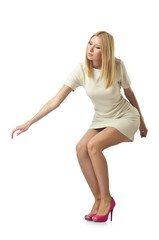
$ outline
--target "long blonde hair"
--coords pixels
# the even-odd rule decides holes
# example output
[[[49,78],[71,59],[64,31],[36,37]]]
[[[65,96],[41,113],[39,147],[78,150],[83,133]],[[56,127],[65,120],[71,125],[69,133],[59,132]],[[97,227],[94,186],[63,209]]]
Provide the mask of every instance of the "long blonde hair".
[[[100,79],[104,77],[105,81],[105,89],[106,89],[113,85],[116,75],[116,66],[114,52],[114,39],[112,35],[104,31],[98,31],[100,32],[96,32],[90,39],[95,36],[101,37],[100,38],[102,42],[101,51],[102,62]],[[85,64],[85,70],[89,78],[93,76],[93,70],[92,61],[87,58],[87,53],[86,51]]]

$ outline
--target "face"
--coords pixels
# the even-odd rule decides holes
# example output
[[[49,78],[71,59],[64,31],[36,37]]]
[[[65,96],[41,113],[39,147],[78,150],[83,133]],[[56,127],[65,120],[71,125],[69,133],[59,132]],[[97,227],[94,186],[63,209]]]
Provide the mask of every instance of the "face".
[[[97,62],[97,61],[101,62],[101,43],[102,45],[101,39],[97,36],[93,36],[88,43],[87,48],[87,57],[88,59],[94,61],[92,62]]]

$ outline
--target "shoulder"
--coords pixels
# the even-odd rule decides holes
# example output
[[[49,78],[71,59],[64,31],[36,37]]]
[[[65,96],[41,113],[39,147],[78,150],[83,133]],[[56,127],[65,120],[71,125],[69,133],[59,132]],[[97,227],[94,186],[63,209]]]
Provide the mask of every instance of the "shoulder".
[[[115,57],[116,71],[118,78],[121,74],[122,64],[122,60],[118,58]]]
[[[79,66],[81,70],[81,71],[85,72],[85,62],[81,62],[80,61]]]
[[[85,62],[80,62],[78,65],[78,72],[82,78],[85,78]]]
[[[84,66],[83,62],[80,62],[76,64],[73,68],[69,75],[69,78],[70,76],[79,78],[83,77]]]
[[[76,66],[75,68],[74,66],[73,72],[81,73],[84,72],[85,64],[84,62],[79,62]]]
[[[126,71],[125,65],[123,60],[118,58],[114,58],[116,59],[116,69],[121,73],[122,73]]]
[[[84,82],[83,81],[85,77],[85,71],[84,70],[85,66],[85,62],[80,62],[77,64],[76,65],[70,74],[69,77],[78,79],[80,82]]]
[[[120,66],[119,67],[123,64],[123,61],[120,59],[115,57],[116,66]]]

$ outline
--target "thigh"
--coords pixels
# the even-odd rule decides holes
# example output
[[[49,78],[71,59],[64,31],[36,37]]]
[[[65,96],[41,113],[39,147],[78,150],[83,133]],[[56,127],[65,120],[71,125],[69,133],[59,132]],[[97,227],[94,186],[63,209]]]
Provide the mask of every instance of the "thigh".
[[[107,127],[107,128],[98,133],[96,136],[92,137],[90,141],[89,140],[89,145],[93,146],[92,145],[101,150],[103,150],[109,147],[120,143],[123,142],[128,139],[125,135],[123,135],[120,131],[113,127]]]
[[[77,147],[77,148],[81,146],[81,145],[84,146],[84,145],[87,146],[88,141],[92,138],[97,134],[99,133],[99,130],[93,129],[88,129],[87,131],[83,136],[78,143],[76,147]]]

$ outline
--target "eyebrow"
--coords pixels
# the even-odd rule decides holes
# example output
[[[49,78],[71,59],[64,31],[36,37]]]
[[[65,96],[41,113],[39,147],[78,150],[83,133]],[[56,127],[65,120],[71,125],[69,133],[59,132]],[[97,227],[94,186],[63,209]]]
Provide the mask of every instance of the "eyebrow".
[[[102,47],[100,45],[96,44],[94,45],[96,45],[100,47]],[[89,42],[92,42],[93,43],[90,39]]]

